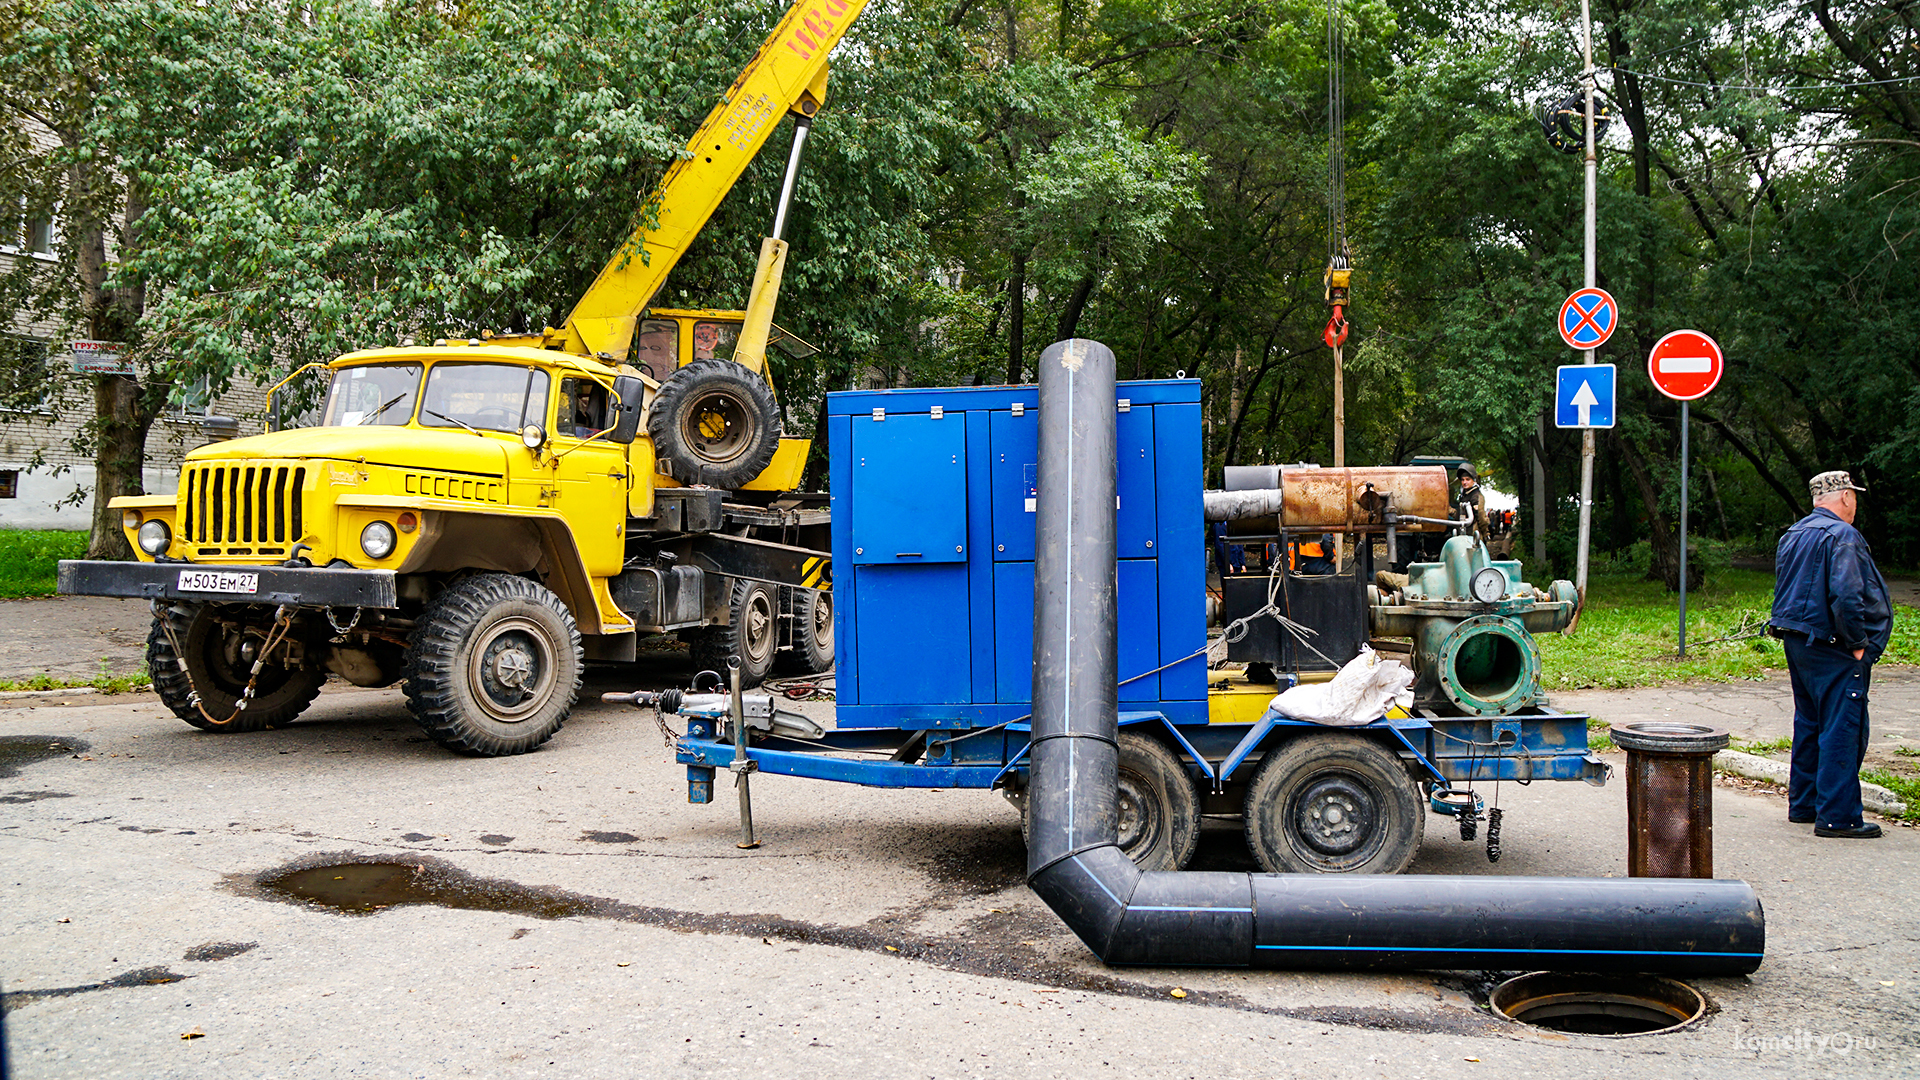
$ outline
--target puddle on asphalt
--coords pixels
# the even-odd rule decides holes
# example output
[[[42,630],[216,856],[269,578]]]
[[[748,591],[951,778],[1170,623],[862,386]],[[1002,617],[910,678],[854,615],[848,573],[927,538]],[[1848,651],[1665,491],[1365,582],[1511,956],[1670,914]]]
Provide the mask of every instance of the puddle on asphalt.
[[[62,757],[85,752],[91,748],[87,741],[60,736],[32,735],[0,736],[0,779],[18,775],[19,769],[51,758]]]
[[[61,799],[74,797],[71,793],[67,793],[48,790],[38,791],[14,791],[0,797],[0,805],[15,805],[50,799]]]
[[[550,919],[593,913],[593,900],[551,890],[540,890],[498,880],[476,878],[460,870],[433,863],[348,862],[273,873],[259,879],[259,888],[270,896],[362,915],[401,905],[426,904],[450,908],[515,913]]]

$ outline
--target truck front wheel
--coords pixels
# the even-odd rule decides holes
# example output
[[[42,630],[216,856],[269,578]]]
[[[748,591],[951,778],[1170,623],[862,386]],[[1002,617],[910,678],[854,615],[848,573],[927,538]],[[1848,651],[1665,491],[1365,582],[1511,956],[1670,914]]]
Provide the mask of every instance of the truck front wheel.
[[[409,638],[403,687],[410,711],[429,736],[448,750],[473,756],[503,756],[528,752],[545,743],[561,728],[577,696],[583,664],[582,643],[573,617],[555,595],[532,580],[493,572],[464,578],[431,600]]]
[[[1278,873],[1401,873],[1417,854],[1424,831],[1425,809],[1417,789],[1397,755],[1367,737],[1349,733],[1317,732],[1296,737],[1267,753],[1247,791],[1244,813],[1245,836],[1251,852],[1266,871]]]
[[[257,649],[267,645],[267,631],[231,630],[217,619],[213,604],[174,604],[153,619],[147,643],[148,666],[156,693],[174,714],[194,727],[217,732],[249,732],[290,724],[315,699],[326,676],[325,671],[268,664],[262,667],[246,709],[235,711],[250,680]],[[183,672],[179,660],[183,655],[186,662]]]

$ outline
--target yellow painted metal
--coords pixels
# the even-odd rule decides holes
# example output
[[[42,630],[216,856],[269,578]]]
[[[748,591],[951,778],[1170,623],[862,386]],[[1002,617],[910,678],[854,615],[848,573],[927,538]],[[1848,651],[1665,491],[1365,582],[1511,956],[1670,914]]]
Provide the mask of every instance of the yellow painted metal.
[[[672,166],[644,205],[641,225],[630,235],[572,310],[562,331],[548,333],[548,343],[577,354],[625,360],[637,319],[693,239],[789,110],[811,115],[823,93],[828,56],[868,0],[800,0],[787,13],[686,146],[683,157]]]
[[[1207,695],[1209,724],[1251,724],[1258,721],[1265,712],[1276,693],[1276,687],[1271,684],[1254,684],[1246,682],[1243,676],[1236,673],[1228,676],[1226,688],[1210,688]]]
[[[743,486],[743,490],[776,491],[793,491],[798,489],[804,472],[811,445],[811,439],[782,438],[779,442],[775,455],[767,468],[757,477]]]
[[[772,327],[772,318],[782,278],[784,265],[789,246],[785,241],[772,237],[763,240],[750,295],[750,299],[734,356],[737,362],[757,373],[763,372],[767,345]]]

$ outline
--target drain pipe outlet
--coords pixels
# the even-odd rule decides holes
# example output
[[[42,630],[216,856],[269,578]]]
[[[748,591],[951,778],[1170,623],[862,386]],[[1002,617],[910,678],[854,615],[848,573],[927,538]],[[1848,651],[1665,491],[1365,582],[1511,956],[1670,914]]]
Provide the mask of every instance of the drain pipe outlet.
[[[1501,969],[1732,975],[1755,971],[1764,956],[1764,915],[1752,888],[1742,881],[1411,876],[1374,877],[1140,871],[1117,845],[1117,699],[1114,356],[1104,344],[1077,338],[1051,345],[1041,356],[1028,883],[1095,955],[1108,964],[1335,969]]]

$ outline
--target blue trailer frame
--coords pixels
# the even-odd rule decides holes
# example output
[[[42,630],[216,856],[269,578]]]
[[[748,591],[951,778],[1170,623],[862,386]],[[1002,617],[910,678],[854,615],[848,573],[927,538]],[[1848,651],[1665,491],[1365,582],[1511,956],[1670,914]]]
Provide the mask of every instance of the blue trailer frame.
[[[743,749],[754,771],[884,788],[1025,790],[1031,684],[1037,387],[872,390],[831,394],[826,402],[831,465],[837,697],[835,726],[817,741],[754,732]],[[1116,401],[1120,726],[1159,739],[1176,755],[1201,794],[1219,797],[1246,785],[1263,756],[1297,739],[1343,730],[1371,738],[1399,758],[1411,783],[1428,793],[1492,781],[1573,780],[1603,785],[1611,769],[1588,751],[1586,717],[1538,705],[1494,718],[1393,712],[1361,727],[1331,728],[1255,711],[1267,694],[1245,684],[1218,696],[1205,660],[1205,539],[1201,494],[1200,385],[1195,379],[1119,383]],[[734,767],[738,750],[719,710],[688,716],[688,732],[677,742],[677,760],[687,766],[689,802],[711,802],[715,771]],[[1435,811],[1453,812],[1436,797]]]

